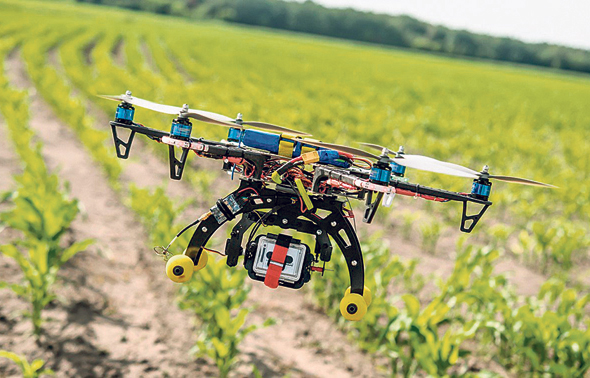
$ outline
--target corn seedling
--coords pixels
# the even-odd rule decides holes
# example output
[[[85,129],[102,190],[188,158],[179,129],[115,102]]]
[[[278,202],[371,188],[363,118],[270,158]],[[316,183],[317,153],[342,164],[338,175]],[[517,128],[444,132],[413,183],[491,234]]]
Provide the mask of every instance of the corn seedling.
[[[35,360],[30,364],[25,357],[12,352],[9,352],[4,350],[0,350],[0,357],[6,358],[11,360],[17,364],[21,370],[22,378],[36,378],[40,377],[44,375],[54,375],[54,372],[50,369],[44,369],[45,362],[39,358]]]

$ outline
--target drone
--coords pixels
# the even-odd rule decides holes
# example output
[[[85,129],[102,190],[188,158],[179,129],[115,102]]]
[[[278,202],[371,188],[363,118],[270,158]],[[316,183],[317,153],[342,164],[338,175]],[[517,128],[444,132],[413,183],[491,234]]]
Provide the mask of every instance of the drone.
[[[182,283],[191,279],[193,273],[206,266],[209,252],[215,252],[205,247],[210,238],[222,225],[239,217],[226,241],[224,255],[228,267],[236,267],[241,257],[250,278],[264,283],[269,288],[285,287],[298,289],[311,280],[312,273],[324,274],[331,259],[334,241],[343,255],[349,272],[350,284],[340,303],[340,311],[345,320],[358,321],[364,317],[371,302],[371,290],[364,285],[364,270],[363,259],[350,199],[364,200],[363,222],[371,224],[380,205],[390,207],[395,194],[439,202],[462,202],[461,231],[469,234],[492,203],[489,199],[493,180],[543,187],[555,187],[541,182],[510,176],[491,175],[488,165],[480,172],[455,164],[424,156],[407,154],[402,146],[396,151],[375,144],[363,143],[364,149],[323,142],[309,138],[310,134],[264,122],[243,120],[241,113],[235,119],[212,112],[191,109],[186,104],[181,107],[160,104],[135,97],[128,91],[122,95],[101,97],[119,102],[114,121],[110,122],[117,158],[127,159],[136,133],[169,147],[170,179],[181,180],[190,151],[199,157],[220,160],[224,171],[239,176],[239,187],[216,202],[207,212],[181,230],[167,247],[158,249],[166,261],[166,274],[173,282]],[[406,176],[406,168],[421,170],[472,179],[470,193],[463,193],[434,188],[410,182]],[[135,106],[174,116],[169,132],[147,127],[134,121]],[[228,127],[227,140],[215,141],[192,137],[192,120]],[[288,233],[257,234],[261,226],[277,226],[282,230],[291,230],[313,236],[316,240],[313,248]],[[183,254],[172,255],[168,250],[177,237],[194,226],[195,230]],[[129,130],[126,140],[117,132],[121,129]],[[468,212],[474,205],[480,210]]]

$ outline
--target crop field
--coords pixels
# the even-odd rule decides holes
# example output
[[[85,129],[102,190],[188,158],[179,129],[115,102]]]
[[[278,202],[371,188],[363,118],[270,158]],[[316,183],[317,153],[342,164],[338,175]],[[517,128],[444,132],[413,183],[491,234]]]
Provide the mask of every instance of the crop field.
[[[38,376],[53,370],[59,376],[323,376],[587,376],[590,365],[590,258],[590,77],[553,71],[454,59],[323,38],[208,22],[198,22],[60,1],[0,0],[0,333],[0,376]],[[185,285],[175,285],[165,277],[164,264],[152,251],[153,246],[166,246],[178,231],[238,185],[216,165],[192,155],[181,182],[169,181],[166,148],[146,140],[135,142],[129,161],[116,159],[109,124],[117,105],[95,95],[126,92],[152,101],[256,119],[305,131],[322,141],[336,143],[370,142],[463,165],[479,171],[487,163],[492,174],[525,177],[559,186],[553,190],[495,182],[490,199],[494,204],[470,235],[460,233],[461,206],[396,197],[392,207],[381,209],[371,226],[360,222],[361,207],[355,208],[365,259],[366,281],[374,300],[362,322],[345,322],[337,307],[348,284],[347,268],[337,251],[324,276],[317,275],[300,291],[281,288],[273,291],[247,278],[247,272],[210,253],[209,264]],[[471,180],[408,170],[409,182],[468,193]],[[168,130],[172,118],[138,107],[135,120],[149,127]],[[227,137],[227,128],[194,122],[193,135],[215,140]],[[221,231],[208,247],[222,250],[225,242]],[[187,232],[173,246],[180,254],[190,238]]]

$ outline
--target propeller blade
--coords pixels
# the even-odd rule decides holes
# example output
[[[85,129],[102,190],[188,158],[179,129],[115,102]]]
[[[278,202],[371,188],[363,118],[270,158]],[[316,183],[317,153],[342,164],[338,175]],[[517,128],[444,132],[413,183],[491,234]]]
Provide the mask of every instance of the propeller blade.
[[[160,104],[139,98],[129,95],[124,94],[124,95],[115,96],[107,95],[99,95],[99,97],[111,100],[118,101],[123,101],[133,105],[152,110],[158,112],[166,114],[172,114],[177,115],[181,112],[182,108],[178,107]]]
[[[403,166],[415,169],[461,177],[472,178],[478,178],[478,173],[474,171],[475,173],[466,172],[465,170],[456,168],[457,165],[451,163],[447,163],[431,158],[419,155],[412,155],[404,154],[392,158],[393,161],[398,164]],[[463,168],[465,167],[457,166]]]
[[[212,124],[236,128],[243,128],[238,125],[233,123],[231,121],[225,121],[224,118],[212,116],[204,115],[211,112],[207,112],[191,109],[187,112],[183,112],[182,115],[189,118],[192,118],[199,121]],[[216,113],[211,113],[214,114]]]
[[[423,156],[417,155],[407,155],[403,154],[392,159],[397,163],[407,167],[438,173],[441,173],[450,175],[475,179],[482,176],[482,173],[476,171],[466,167],[457,164],[441,161]],[[542,187],[557,188],[556,186],[535,181],[511,176],[489,175],[488,178],[506,182],[515,183],[526,185]],[[380,145],[368,143],[360,143],[367,147],[382,151],[387,149],[387,153],[392,153],[392,151]]]
[[[233,123],[235,120],[231,118],[217,113],[206,111],[201,110],[189,109],[188,112],[189,113],[197,114],[202,117],[217,121],[218,122]]]
[[[124,94],[115,96],[109,95],[99,95],[99,97],[115,101],[124,101],[130,104],[162,113],[174,115],[181,115],[200,121],[212,124],[243,129],[243,125],[248,125],[252,127],[273,131],[292,133],[293,135],[310,136],[311,134],[306,133],[280,126],[262,122],[251,121],[238,123],[235,119],[216,113],[202,110],[190,109],[187,111],[180,107],[160,104],[156,103],[129,95]]]
[[[242,124],[266,130],[273,131],[289,133],[300,136],[311,136],[311,134],[292,129],[285,127],[272,124],[263,122],[253,121],[243,121]]]
[[[532,180],[515,177],[511,176],[491,175],[490,174],[489,178],[501,181],[526,185],[542,187],[557,188],[556,186],[539,182]]]
[[[459,171],[461,171],[471,175],[480,175],[480,172],[478,172],[469,168],[457,164],[441,161],[439,162],[443,164],[446,166],[450,167]]]
[[[386,149],[388,153],[396,153],[391,150],[385,147],[376,144],[368,143],[364,143],[364,142],[359,144],[377,150],[381,152]]]
[[[343,152],[348,153],[362,157],[373,159],[379,159],[379,157],[375,155],[360,149],[355,148],[342,145],[327,143],[316,141],[312,141],[305,139],[301,141],[302,143],[324,148],[331,149]]]

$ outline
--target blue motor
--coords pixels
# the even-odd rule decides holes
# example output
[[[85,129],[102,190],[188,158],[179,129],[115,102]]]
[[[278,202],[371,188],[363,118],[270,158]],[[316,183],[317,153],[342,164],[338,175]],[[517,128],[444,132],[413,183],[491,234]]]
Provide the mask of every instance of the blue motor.
[[[474,180],[472,185],[471,194],[472,197],[483,200],[488,200],[491,190],[492,183],[486,178],[481,177]]]
[[[391,168],[393,175],[400,177],[404,177],[406,169],[406,167],[396,163],[397,162],[391,161]],[[404,154],[405,150],[403,146],[400,146],[398,151],[396,155],[399,156]]]
[[[388,185],[389,184],[392,172],[392,168],[388,156],[383,156],[372,166],[369,178],[369,180],[376,183]]]
[[[179,139],[189,140],[191,135],[192,129],[192,124],[188,118],[183,117],[179,117],[173,120],[171,129],[170,134],[171,137]]]
[[[406,167],[393,162],[390,163],[391,167],[391,172],[396,176],[400,177],[404,177],[405,171],[406,171]]]
[[[134,114],[135,110],[133,106],[127,102],[123,102],[118,105],[118,106],[116,110],[115,119],[116,122],[126,124],[132,124],[133,122]]]
[[[236,128],[230,128],[228,134],[228,141],[233,142],[240,142],[242,135],[243,130]]]

